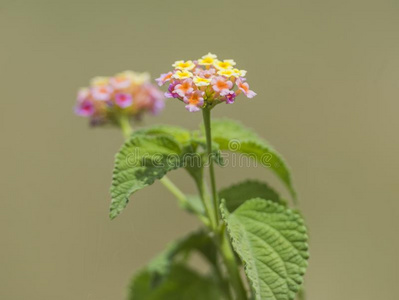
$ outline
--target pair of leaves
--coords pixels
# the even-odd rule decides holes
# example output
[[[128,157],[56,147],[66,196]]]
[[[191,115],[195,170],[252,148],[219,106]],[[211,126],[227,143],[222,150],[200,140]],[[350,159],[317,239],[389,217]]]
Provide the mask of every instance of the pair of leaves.
[[[155,126],[135,132],[125,143],[116,157],[111,190],[112,201],[110,211],[110,217],[115,218],[126,206],[132,193],[153,183],[156,179],[160,179],[171,170],[185,166],[191,175],[197,180],[202,176],[202,165],[192,167],[187,163],[190,158],[187,154],[197,154],[198,147],[204,147],[203,138],[198,137],[198,133],[192,133],[185,129],[173,126]],[[265,141],[261,139],[252,131],[232,120],[217,120],[212,122],[212,134],[214,142],[214,158],[219,164],[223,163],[221,157],[217,155],[219,147],[223,150],[237,151],[249,156],[253,157],[263,165],[271,168],[287,187],[295,200],[295,192],[293,187],[289,170],[281,155],[276,151]]]
[[[272,300],[293,300],[302,284],[307,265],[308,254],[307,233],[303,220],[299,214],[273,201],[256,198],[245,201],[234,212],[229,213],[224,200],[221,206],[222,216],[227,228],[234,249],[244,263],[246,273],[254,292],[254,299],[259,300],[265,299]]]

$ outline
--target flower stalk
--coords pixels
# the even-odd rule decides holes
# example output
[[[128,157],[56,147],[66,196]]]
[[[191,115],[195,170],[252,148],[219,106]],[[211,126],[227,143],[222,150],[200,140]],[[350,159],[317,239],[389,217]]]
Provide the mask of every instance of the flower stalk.
[[[212,149],[211,128],[211,109],[207,107],[202,109],[203,114],[203,118],[205,130],[207,147],[207,152],[209,163],[209,171],[211,186],[214,213],[216,217],[216,226],[218,226],[220,217],[219,210],[219,202],[216,184],[216,181],[214,167],[214,162]]]
[[[235,256],[223,226],[221,230],[219,228],[220,217],[219,208],[220,203],[217,190],[214,166],[214,160],[212,148],[211,119],[211,108],[206,107],[202,109],[205,131],[209,164],[209,172],[211,185],[213,205],[213,212],[216,217],[216,225],[215,232],[218,236],[219,239],[218,244],[220,252],[229,275],[232,289],[235,293],[237,300],[243,300],[247,299],[247,294],[245,290]]]

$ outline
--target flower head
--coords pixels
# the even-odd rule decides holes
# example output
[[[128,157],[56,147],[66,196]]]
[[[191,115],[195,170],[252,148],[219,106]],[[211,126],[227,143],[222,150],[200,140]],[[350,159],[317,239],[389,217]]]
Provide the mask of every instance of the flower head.
[[[145,112],[149,112],[153,114],[159,113],[164,107],[164,95],[156,86],[150,83],[150,78],[148,73],[138,73],[130,71],[126,71],[110,77],[96,77],[92,79],[89,87],[80,89],[77,96],[77,104],[75,108],[75,113],[80,116],[89,117],[92,125],[100,125],[106,123],[110,123],[117,124],[120,117],[124,115],[133,118],[138,118]],[[171,78],[172,72],[168,78],[162,78],[165,82]]]
[[[186,103],[186,109],[192,112],[198,111],[205,107],[213,107],[218,104],[223,103],[229,104],[234,103],[237,96],[242,93],[249,98],[253,97],[257,94],[250,90],[245,78],[246,71],[235,68],[236,63],[232,59],[224,60],[218,60],[216,54],[208,53],[199,59],[185,61],[181,60],[177,61],[173,64],[174,70],[161,75],[157,80],[158,84],[162,85],[169,82],[168,91],[164,94],[168,98],[174,98]]]

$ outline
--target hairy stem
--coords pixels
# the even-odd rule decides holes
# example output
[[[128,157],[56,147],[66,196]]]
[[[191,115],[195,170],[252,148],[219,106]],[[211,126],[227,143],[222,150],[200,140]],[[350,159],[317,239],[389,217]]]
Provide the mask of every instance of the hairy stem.
[[[237,264],[236,259],[227,235],[222,227],[221,231],[218,235],[218,228],[216,228],[216,235],[218,239],[218,245],[231,282],[231,286],[235,293],[237,300],[247,300],[247,294],[243,284],[239,269]],[[219,208],[219,202],[216,184],[214,165],[212,154],[212,147],[211,124],[210,108],[206,107],[202,109],[206,137],[207,147],[207,151],[209,162],[209,169],[213,202],[213,207],[214,213],[216,217],[216,227],[218,227],[220,217]]]
[[[202,177],[195,180],[200,196],[201,199],[204,206],[205,212],[209,220],[211,229],[213,231],[217,230],[216,216],[214,210],[213,212],[212,202],[206,188],[205,183],[203,179],[203,177]]]
[[[121,128],[123,135],[125,139],[129,138],[133,131],[133,129],[130,123],[129,119],[127,115],[121,115],[118,120],[120,128]]]

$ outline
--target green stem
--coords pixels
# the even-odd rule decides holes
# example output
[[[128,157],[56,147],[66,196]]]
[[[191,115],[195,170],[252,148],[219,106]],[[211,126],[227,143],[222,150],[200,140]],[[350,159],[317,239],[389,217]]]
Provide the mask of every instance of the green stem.
[[[222,227],[218,243],[222,256],[223,260],[228,272],[232,287],[235,293],[237,300],[247,300],[247,293],[244,287],[240,273],[233,250],[230,243],[228,238],[224,231],[224,227]],[[213,201],[213,207],[214,213],[216,217],[216,234],[217,234],[219,219],[220,219],[219,206],[219,202],[216,184],[214,165],[212,154],[212,146],[211,125],[211,121],[210,108],[206,107],[202,109],[206,137],[207,147],[207,152],[209,160],[209,167],[211,186]]]
[[[212,202],[207,191],[203,178],[202,177],[195,180],[202,202],[203,203],[206,214],[207,215],[210,222],[211,230],[216,231],[217,229],[216,215],[215,214],[212,207]]]
[[[125,139],[127,139],[132,134],[133,130],[133,129],[130,123],[129,119],[127,115],[121,115],[118,121],[119,121],[119,124],[122,131]]]
[[[203,118],[205,130],[207,146],[207,151],[209,163],[209,169],[211,186],[213,201],[213,206],[214,212],[216,216],[216,226],[218,226],[219,221],[220,217],[219,212],[219,202],[217,190],[216,186],[216,182],[214,168],[214,163],[212,155],[212,148],[211,129],[211,125],[210,108],[206,107],[202,109],[203,114]]]

